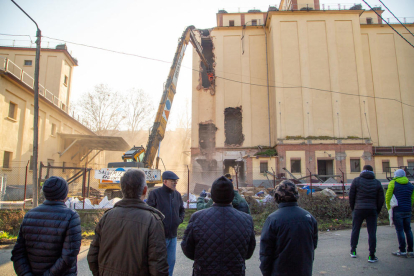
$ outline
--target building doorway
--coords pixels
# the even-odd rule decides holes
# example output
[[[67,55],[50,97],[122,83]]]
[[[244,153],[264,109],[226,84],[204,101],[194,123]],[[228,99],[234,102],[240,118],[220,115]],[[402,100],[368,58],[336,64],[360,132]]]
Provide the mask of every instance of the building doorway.
[[[324,181],[325,181],[331,176],[334,174],[333,171],[333,160],[318,160],[317,162],[318,170],[318,174],[320,178]]]
[[[236,159],[225,159],[223,163],[224,164],[223,175],[227,173],[229,173],[232,175],[233,179],[233,183],[236,184],[235,181],[236,181],[235,172],[236,166],[238,166],[238,176],[239,184],[245,182],[245,178],[244,163],[243,161],[236,161]]]

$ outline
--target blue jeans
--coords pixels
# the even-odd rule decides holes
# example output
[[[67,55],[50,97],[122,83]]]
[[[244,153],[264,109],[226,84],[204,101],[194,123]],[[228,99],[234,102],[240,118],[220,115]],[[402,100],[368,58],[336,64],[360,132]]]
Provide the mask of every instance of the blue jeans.
[[[406,239],[407,241],[407,251],[409,252],[413,252],[413,233],[412,233],[410,224],[411,220],[411,212],[394,212],[393,215],[393,219],[398,238],[399,246],[399,250],[402,252],[406,252]]]
[[[169,276],[172,276],[176,260],[176,253],[177,237],[169,239],[166,239],[167,253],[167,260],[169,267]]]

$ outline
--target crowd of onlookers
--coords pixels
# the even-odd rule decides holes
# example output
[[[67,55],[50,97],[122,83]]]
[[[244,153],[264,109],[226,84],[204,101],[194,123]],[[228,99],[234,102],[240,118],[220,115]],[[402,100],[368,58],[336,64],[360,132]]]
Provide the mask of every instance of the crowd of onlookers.
[[[148,190],[143,170],[133,169],[126,172],[121,179],[122,199],[103,215],[95,229],[95,236],[90,245],[87,260],[93,275],[173,275],[176,257],[177,235],[178,226],[183,222],[185,211],[182,198],[176,188],[179,177],[173,172],[165,171],[162,176],[163,186],[150,192],[145,203]],[[245,275],[246,268],[245,261],[252,256],[256,246],[254,227],[248,203],[234,188],[230,174],[217,179],[212,183],[210,201],[205,202],[206,192],[201,193],[197,205],[198,210],[191,217],[181,242],[182,252],[193,261],[193,275]],[[27,212],[21,225],[17,241],[12,252],[12,259],[16,275],[77,275],[77,256],[80,249],[82,236],[79,216],[76,211],[67,208],[64,202],[68,193],[67,181],[59,177],[49,177],[42,188],[46,200],[39,206]],[[295,183],[285,180],[275,187],[274,198],[278,205],[278,210],[269,215],[263,227],[260,239],[260,269],[263,275],[312,275],[314,254],[318,241],[318,228],[316,219],[307,211],[298,206],[299,193]],[[377,217],[385,202],[392,215],[399,242],[399,251],[391,253],[396,256],[413,257],[413,237],[410,225],[412,206],[414,202],[414,185],[409,182],[403,170],[396,170],[385,195],[380,182],[376,179],[371,166],[366,165],[360,176],[354,179],[350,187],[349,198],[353,220],[350,255],[353,259],[357,257],[356,251],[362,222],[366,220],[369,238],[369,251],[368,262],[378,262],[375,255],[376,241]]]

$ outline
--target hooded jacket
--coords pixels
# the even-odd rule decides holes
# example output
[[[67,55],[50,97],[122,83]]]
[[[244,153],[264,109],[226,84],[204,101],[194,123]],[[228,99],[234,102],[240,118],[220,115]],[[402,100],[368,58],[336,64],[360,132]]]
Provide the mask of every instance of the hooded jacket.
[[[171,189],[164,185],[163,186],[152,191],[150,193],[147,200],[148,205],[157,209],[162,213],[165,217],[163,221],[165,232],[165,238],[171,239],[177,237],[177,233],[178,227],[184,220],[185,212],[183,201],[179,192]]]
[[[167,251],[162,220],[164,216],[162,213],[146,204],[140,199],[123,199],[115,204],[114,208],[105,213],[97,225],[95,231],[95,237],[90,246],[87,258],[90,269],[94,276],[98,275],[103,276],[126,275],[144,276],[151,275],[168,275]]]
[[[379,214],[385,201],[384,191],[381,184],[379,180],[375,179],[375,174],[371,171],[364,171],[360,173],[360,177],[355,178],[352,182],[349,193],[349,201],[352,212],[355,209],[376,209]]]
[[[398,206],[394,207],[394,212],[411,212],[412,205],[414,204],[414,184],[410,183],[407,177],[396,177],[389,183],[386,195],[386,204],[388,211],[390,208],[390,202],[394,193],[398,202]]]
[[[214,203],[212,207],[204,210],[198,211],[191,216],[189,223],[185,231],[181,246],[184,254],[189,258],[194,261],[193,270],[193,275],[216,275],[220,276],[229,275],[245,275],[245,260],[250,258],[254,251],[256,244],[252,217],[242,212],[237,211],[229,204],[222,204]]]
[[[77,256],[79,252],[81,244],[81,232],[80,219],[78,213],[66,207],[65,202],[45,200],[41,205],[27,212],[20,227],[18,238],[13,250],[11,259],[13,263],[16,274],[28,276],[35,275],[77,275]]]
[[[246,200],[241,196],[237,190],[235,190],[234,193],[234,197],[232,202],[232,206],[236,209],[245,213],[250,214],[251,214],[249,206]],[[210,199],[206,204],[204,200],[205,198],[200,196],[197,200],[197,210],[200,210],[205,209],[211,207],[214,203],[212,199]]]

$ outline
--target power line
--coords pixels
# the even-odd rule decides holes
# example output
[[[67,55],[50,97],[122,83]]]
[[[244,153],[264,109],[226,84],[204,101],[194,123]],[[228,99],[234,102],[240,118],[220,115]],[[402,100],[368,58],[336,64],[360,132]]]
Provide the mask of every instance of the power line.
[[[394,31],[395,32],[409,44],[414,48],[414,45],[412,44],[403,36],[394,28],[385,20],[383,19],[381,15],[376,12],[376,10],[375,10],[364,0],[362,0],[369,8],[377,14],[377,16],[381,18],[387,25],[391,27]]]
[[[305,86],[284,86],[270,85],[269,87],[286,89],[303,88],[313,90],[330,93],[352,96],[369,98],[378,99],[395,101],[402,104],[407,106],[414,107],[414,106],[403,102],[396,99],[381,97],[365,95],[356,94],[352,94],[344,92],[334,91],[325,89],[309,87]],[[171,62],[166,61],[134,54],[122,52],[94,46],[78,43],[68,41],[45,36],[43,37],[68,43],[81,46],[97,49],[114,53],[120,54],[137,57],[145,59],[150,60],[171,64]],[[214,77],[228,81],[255,86],[264,87],[268,87],[267,85],[257,84],[249,82],[244,82],[226,78],[217,75]],[[196,72],[201,72],[201,71],[193,68],[189,68],[185,66],[181,66]]]
[[[397,20],[410,34],[414,36],[414,34],[400,21],[391,11],[381,0],[378,1],[381,2],[381,3],[388,11],[389,12],[393,15],[396,20],[397,18]]]

